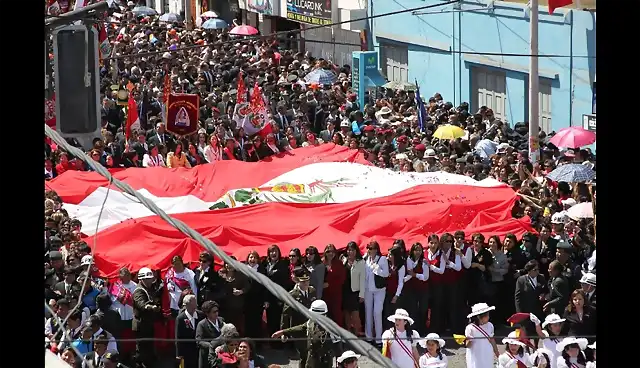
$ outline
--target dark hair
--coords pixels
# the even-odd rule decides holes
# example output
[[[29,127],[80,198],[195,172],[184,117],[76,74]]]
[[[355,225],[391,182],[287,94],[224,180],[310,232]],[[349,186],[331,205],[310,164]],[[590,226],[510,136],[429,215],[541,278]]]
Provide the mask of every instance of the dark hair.
[[[318,249],[314,246],[310,246],[306,248],[305,252],[304,263],[310,263],[313,265],[317,265],[321,263],[322,263],[322,261],[320,257]],[[316,256],[312,259],[314,260],[310,262],[307,256],[311,254],[313,254]]]
[[[339,259],[335,245],[330,243],[325,247],[323,254],[323,261],[326,262],[327,260],[326,254],[328,251],[332,251],[334,255],[334,256],[333,260],[337,260]]]
[[[356,361],[358,359],[354,357],[352,357],[350,358],[345,359],[340,363],[338,363],[338,368],[344,368],[348,365]]]
[[[502,242],[500,240],[499,236],[495,235],[491,235],[493,236],[490,236],[487,242],[487,245],[492,238],[497,245],[497,249],[502,249]]]
[[[409,258],[413,261],[418,265],[424,260],[424,250],[421,243],[419,242],[415,242],[411,247],[407,259],[409,259]],[[418,259],[414,259],[414,251],[419,249],[423,251],[421,255]]]
[[[361,260],[362,258],[362,254],[359,247],[355,241],[351,241],[346,245],[345,250],[345,257],[347,257],[347,251],[351,249],[355,250],[356,253],[355,258],[357,260]]]
[[[219,308],[219,306],[217,302],[215,301],[206,301],[203,303],[201,308],[203,313],[205,313],[205,315],[209,315],[210,312],[215,308]]]
[[[274,245],[269,246],[267,250],[267,259],[269,260],[270,258],[269,253],[274,250],[277,251],[278,257],[278,258],[282,258],[282,254],[280,249],[276,244],[272,244]]]
[[[524,353],[524,349],[523,347],[518,345],[519,347],[517,351],[517,355],[522,356]],[[505,346],[506,351],[509,351],[509,346],[510,344],[506,343]]]
[[[205,251],[203,251],[199,256],[199,260],[205,262],[213,262],[213,256],[209,253]]]
[[[98,308],[99,309],[103,311],[108,311],[112,304],[111,297],[107,294],[102,293],[96,296],[96,304]]]
[[[293,253],[296,256],[297,260],[293,263],[292,264],[295,266],[299,266],[303,264],[303,258],[302,260],[301,250],[300,252],[299,248],[292,248],[289,252],[289,254]],[[291,263],[291,261],[289,262]]]
[[[542,352],[542,356],[546,359],[547,365],[550,366],[551,362],[551,357],[549,357],[546,353]],[[534,361],[534,365],[537,366],[540,364],[540,357],[541,356],[537,355]]]
[[[472,235],[472,239],[474,240],[479,239],[481,243],[484,243],[485,239],[484,235],[480,233],[475,233]]]
[[[259,263],[260,261],[260,257],[258,252],[254,250],[255,251],[250,251],[247,256],[245,260],[246,263],[248,263],[248,260],[251,255],[254,255],[257,259],[256,263]]]
[[[538,267],[538,263],[537,260],[533,259],[532,259],[525,264],[524,269],[527,273]]]
[[[372,248],[375,248],[376,250],[377,256],[381,256],[380,246],[378,242],[374,240],[373,240],[368,243],[367,248],[368,250]]]
[[[393,244],[392,247],[397,247],[401,248],[401,250],[403,258],[405,258],[407,257],[406,250],[406,245],[403,239],[396,239]]]
[[[389,268],[397,271],[398,270],[404,266],[406,262],[403,256],[402,248],[396,245],[389,251],[388,256]]]
[[[464,239],[466,234],[465,233],[463,230],[458,230],[454,232],[454,238],[461,237]]]
[[[571,366],[570,357],[566,351],[568,347],[572,346],[573,345],[578,345],[576,344],[570,344],[566,346],[565,347],[562,352],[562,357],[565,361],[566,365],[570,367]],[[581,349],[577,357],[577,363],[582,365],[586,365],[586,359]],[[579,345],[578,348],[579,350]]]
[[[440,239],[437,234],[432,234],[428,236],[428,241],[431,242],[435,242],[439,243],[440,241]]]

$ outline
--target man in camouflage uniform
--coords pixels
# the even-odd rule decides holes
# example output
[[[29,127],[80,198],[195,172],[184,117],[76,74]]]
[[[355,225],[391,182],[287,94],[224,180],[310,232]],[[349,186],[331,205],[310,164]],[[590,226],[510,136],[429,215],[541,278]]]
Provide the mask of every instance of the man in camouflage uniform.
[[[303,267],[296,267],[293,272],[296,283],[294,287],[289,293],[294,299],[307,308],[311,307],[312,302],[316,300],[316,292],[315,288],[309,285],[310,276],[308,270]],[[306,318],[298,312],[293,309],[289,305],[285,304],[283,308],[281,320],[281,329],[283,330],[306,323]],[[307,345],[305,341],[295,341],[294,345],[300,356],[299,368],[305,368],[307,357]]]
[[[338,340],[312,320],[308,320],[307,322],[293,327],[275,332],[271,338],[275,338],[284,337],[285,341],[287,337],[307,338],[307,356],[305,368],[332,368],[333,364],[333,359],[335,355],[335,349],[334,345]],[[328,310],[327,304],[322,300],[316,300],[311,304],[310,311],[315,313],[325,315]]]

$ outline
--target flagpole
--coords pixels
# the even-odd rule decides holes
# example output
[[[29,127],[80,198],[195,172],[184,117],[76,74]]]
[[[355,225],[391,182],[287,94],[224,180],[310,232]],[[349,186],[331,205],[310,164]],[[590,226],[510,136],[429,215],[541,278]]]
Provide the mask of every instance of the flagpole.
[[[534,163],[538,161],[539,149],[538,134],[539,136],[539,73],[538,64],[539,58],[537,57],[538,53],[538,26],[539,4],[538,0],[529,0],[530,14],[530,58],[529,81],[529,155],[530,161]]]

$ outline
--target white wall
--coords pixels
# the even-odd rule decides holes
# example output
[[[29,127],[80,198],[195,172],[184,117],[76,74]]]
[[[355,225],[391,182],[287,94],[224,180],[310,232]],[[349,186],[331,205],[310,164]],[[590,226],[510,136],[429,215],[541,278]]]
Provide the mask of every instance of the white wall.
[[[338,42],[359,45],[357,46],[331,44],[327,43],[305,42],[305,50],[311,53],[311,55],[317,58],[321,57],[325,59],[330,60],[341,66],[345,64],[352,65],[352,51],[360,51],[360,33],[341,29],[339,26],[329,27],[306,30],[301,33],[306,40],[318,40],[330,42]]]

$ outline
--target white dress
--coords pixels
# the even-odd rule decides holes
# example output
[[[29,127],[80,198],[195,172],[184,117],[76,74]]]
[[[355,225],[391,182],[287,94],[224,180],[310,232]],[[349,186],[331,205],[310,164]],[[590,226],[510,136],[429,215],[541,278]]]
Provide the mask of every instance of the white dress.
[[[533,367],[530,363],[530,359],[527,353],[522,356],[513,356],[505,352],[500,355],[498,359],[498,363],[497,368],[518,368],[518,360],[522,363],[527,367]]]
[[[557,368],[586,368],[585,365],[580,364],[575,361],[575,358],[574,361],[569,365],[567,365],[565,359],[561,356],[557,358]]]
[[[415,362],[413,354],[413,350],[416,346],[420,338],[419,333],[412,329],[412,343],[407,337],[407,331],[396,331],[397,338],[394,337],[392,329],[388,329],[382,335],[383,342],[389,341],[391,342],[390,347],[391,360],[400,368],[415,368]]]
[[[489,337],[493,337],[494,333],[494,328],[493,323],[489,322],[480,326],[472,324],[467,325],[465,329],[465,336],[473,338],[470,348],[466,348],[466,368],[494,368],[494,353],[492,344],[490,342],[480,330],[481,328]]]
[[[419,362],[419,368],[447,368],[448,364],[448,359],[446,355],[442,352],[442,360],[437,356],[433,357],[427,352],[420,357]]]
[[[559,341],[559,340],[555,341],[551,338],[544,338],[546,339],[542,339],[542,343],[543,347],[544,348],[550,351],[550,352],[554,355],[549,357],[550,361],[550,367],[548,368],[557,368],[557,360],[560,355],[561,357],[561,353],[556,350],[556,346]],[[548,332],[543,330],[543,332],[546,336],[550,336]]]

